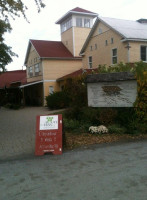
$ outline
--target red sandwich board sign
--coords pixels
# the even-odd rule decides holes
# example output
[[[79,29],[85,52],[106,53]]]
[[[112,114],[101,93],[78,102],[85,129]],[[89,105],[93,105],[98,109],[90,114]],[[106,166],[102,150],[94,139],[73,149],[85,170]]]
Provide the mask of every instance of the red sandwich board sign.
[[[46,153],[51,152],[54,154],[62,154],[62,115],[60,114],[58,115],[53,115],[41,116],[37,116],[36,127],[36,136],[35,151],[35,155],[43,155]]]

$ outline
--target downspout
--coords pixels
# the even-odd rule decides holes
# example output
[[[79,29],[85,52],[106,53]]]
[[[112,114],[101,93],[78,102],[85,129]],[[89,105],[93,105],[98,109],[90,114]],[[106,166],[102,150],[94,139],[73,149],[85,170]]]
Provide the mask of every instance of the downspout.
[[[75,58],[75,36],[74,31],[74,27],[73,25],[72,30],[73,42],[73,55]]]

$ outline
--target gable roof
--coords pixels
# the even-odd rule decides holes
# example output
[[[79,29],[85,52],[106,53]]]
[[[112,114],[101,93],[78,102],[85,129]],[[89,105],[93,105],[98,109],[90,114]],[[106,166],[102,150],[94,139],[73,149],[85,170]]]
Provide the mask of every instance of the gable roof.
[[[77,7],[69,11],[58,20],[57,19],[56,24],[60,24],[65,20],[71,16],[73,14],[87,15],[93,17],[93,18],[97,16],[99,14],[86,10],[79,7]]]
[[[138,21],[126,20],[122,19],[118,19],[103,17],[99,17],[99,20],[107,25],[111,28],[118,32],[121,35],[125,38],[128,39],[132,39],[139,40],[137,39],[147,40],[147,24],[143,23],[141,23]]]
[[[61,41],[54,41],[38,40],[30,40],[29,43],[27,52],[25,60],[25,64],[26,64],[29,53],[29,51],[31,47],[32,44],[33,46],[37,52],[40,58],[44,58],[57,59],[81,59],[81,57],[74,57],[71,52],[67,49]]]
[[[89,34],[81,50],[80,54],[84,53],[85,49],[87,46],[91,37],[95,30],[99,22],[101,22],[120,35],[121,35],[122,39],[122,41],[127,41],[125,40],[134,41],[147,41],[147,24],[145,23],[140,23],[140,21],[135,21],[129,20],[119,19],[104,17],[97,17],[97,18],[94,25]]]
[[[13,71],[8,71],[0,74],[0,88],[4,88],[7,87],[7,88],[11,86],[11,84],[17,83],[20,82],[20,84],[23,84],[27,82],[26,77],[26,70],[17,70]]]

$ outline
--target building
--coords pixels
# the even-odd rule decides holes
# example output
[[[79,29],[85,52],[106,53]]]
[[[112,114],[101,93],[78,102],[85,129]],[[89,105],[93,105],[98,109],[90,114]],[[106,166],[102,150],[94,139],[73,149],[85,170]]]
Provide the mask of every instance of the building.
[[[46,105],[45,97],[55,91],[61,91],[63,84],[63,78],[82,72],[80,69],[93,69],[98,67],[98,65],[110,65],[122,62],[126,63],[131,62],[131,63],[142,60],[147,63],[147,19],[142,19],[135,21],[116,19],[103,17],[97,17],[97,14],[87,10],[78,7],[70,10],[55,23],[60,25],[61,37],[61,41],[30,40],[28,46],[25,59],[25,63],[27,74],[27,83],[19,87],[22,88],[24,95],[24,103],[28,105]],[[94,17],[96,18],[95,22],[93,26]]]
[[[57,81],[57,79],[65,75],[73,72],[82,68],[82,58],[79,54],[82,47],[93,25],[93,20],[97,15],[97,14],[77,7],[71,10],[58,20],[56,23],[60,25],[61,33],[61,41],[53,41],[31,40],[29,42],[28,47],[25,59],[25,63],[27,74],[27,84],[19,87],[23,89],[25,96],[25,103],[31,105],[35,104],[36,105],[45,105],[45,97],[54,91],[58,91],[61,90],[60,85]]]
[[[9,102],[10,103],[20,104],[23,97],[23,94],[19,88],[22,85],[26,84],[27,80],[26,79],[26,70],[16,70],[14,71],[9,71],[1,73],[0,74],[0,105],[3,105]]]
[[[121,62],[127,63],[131,62],[132,63],[143,60],[141,61],[147,62],[147,19],[142,19],[135,21],[126,20],[110,18],[102,17],[98,17],[93,27],[82,48],[79,54],[82,56],[83,66],[86,68],[94,68],[99,66],[97,65],[103,65],[105,64],[109,66]]]

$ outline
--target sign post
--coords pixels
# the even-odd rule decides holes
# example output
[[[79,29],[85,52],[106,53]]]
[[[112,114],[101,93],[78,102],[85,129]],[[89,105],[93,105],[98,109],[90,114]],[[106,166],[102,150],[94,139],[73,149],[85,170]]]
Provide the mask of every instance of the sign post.
[[[41,116],[37,116],[36,129],[36,136],[35,151],[35,155],[43,155],[46,153],[50,153],[50,152],[56,155],[58,154],[62,154],[62,115],[58,114],[60,115],[53,115]]]

